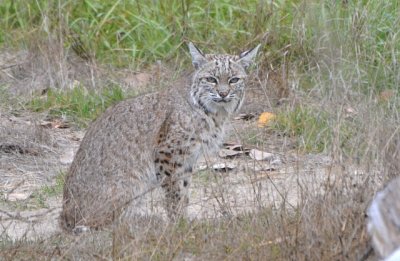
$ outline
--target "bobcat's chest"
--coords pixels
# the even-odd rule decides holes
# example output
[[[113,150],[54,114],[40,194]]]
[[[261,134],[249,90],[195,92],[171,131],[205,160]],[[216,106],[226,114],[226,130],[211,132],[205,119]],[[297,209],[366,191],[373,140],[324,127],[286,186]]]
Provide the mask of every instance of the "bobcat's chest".
[[[211,156],[217,153],[222,145],[224,137],[225,132],[223,128],[218,128],[211,130],[205,130],[202,132],[197,133],[197,137],[191,140],[190,143],[186,160],[185,161],[185,168],[190,169],[194,166],[201,155]]]
[[[217,152],[222,145],[224,139],[225,133],[225,120],[217,118],[209,118],[203,119],[204,123],[202,130],[199,134],[198,140],[200,143],[202,151],[207,154],[213,154]]]

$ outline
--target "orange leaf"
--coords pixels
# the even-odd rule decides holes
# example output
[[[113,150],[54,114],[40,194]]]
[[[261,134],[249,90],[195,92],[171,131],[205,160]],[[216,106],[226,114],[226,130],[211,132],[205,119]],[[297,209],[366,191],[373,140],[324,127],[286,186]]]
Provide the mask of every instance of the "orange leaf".
[[[259,116],[258,121],[258,127],[263,127],[265,126],[270,122],[276,118],[276,115],[274,113],[268,112],[264,112]]]

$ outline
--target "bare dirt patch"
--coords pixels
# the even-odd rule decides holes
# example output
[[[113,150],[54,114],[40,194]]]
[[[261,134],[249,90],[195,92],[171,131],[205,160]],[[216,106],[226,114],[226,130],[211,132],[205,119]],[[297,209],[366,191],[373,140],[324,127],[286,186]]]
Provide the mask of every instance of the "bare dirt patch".
[[[45,190],[55,185],[56,177],[67,170],[85,132],[72,128],[56,128],[54,124],[45,124],[45,115],[26,113],[17,117],[10,114],[1,114],[0,174],[1,212],[1,235],[12,240],[46,238],[60,232],[57,220],[61,207],[62,193],[49,193]],[[190,219],[196,219],[230,217],[245,213],[253,212],[260,208],[279,209],[283,204],[288,209],[295,209],[302,199],[302,193],[307,191],[314,195],[322,194],[329,182],[333,182],[336,174],[332,172],[333,160],[325,155],[298,155],[291,149],[290,142],[281,140],[266,142],[263,148],[280,160],[273,164],[270,160],[255,160],[245,154],[229,158],[216,157],[201,160],[198,164],[191,191],[191,202],[188,210]],[[233,124],[235,131],[230,139],[240,139],[248,130],[245,126],[255,129],[255,120],[247,122],[237,119]],[[289,144],[286,148],[283,144]]]
[[[0,217],[2,221],[1,235],[13,239],[25,237],[32,238],[49,234],[57,228],[55,222],[60,204],[60,194],[56,200],[43,190],[54,186],[56,176],[66,171],[73,158],[74,151],[79,147],[79,141],[83,136],[83,132],[78,130],[54,128],[48,128],[40,124],[45,115],[26,113],[17,117],[10,114],[0,113],[0,120],[0,200],[1,210]]]

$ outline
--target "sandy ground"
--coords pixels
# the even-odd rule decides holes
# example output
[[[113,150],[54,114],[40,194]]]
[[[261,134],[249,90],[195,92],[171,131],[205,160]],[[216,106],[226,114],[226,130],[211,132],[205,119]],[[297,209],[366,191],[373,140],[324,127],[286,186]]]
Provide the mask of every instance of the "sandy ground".
[[[37,194],[45,188],[55,186],[55,178],[62,172],[66,172],[84,134],[83,131],[47,120],[45,115],[29,113],[16,116],[8,114],[0,114],[0,131],[1,135],[0,150],[0,235],[4,238],[13,240],[24,239],[34,239],[48,237],[60,231],[57,221],[61,208],[62,194],[45,194],[38,204]],[[283,205],[289,210],[294,208],[302,199],[302,195],[306,190],[308,194],[321,194],[335,179],[333,174],[332,161],[329,157],[321,155],[296,155],[293,151],[271,150],[273,160],[254,160],[248,155],[243,155],[229,159],[218,157],[206,160],[202,159],[197,165],[191,189],[191,202],[188,208],[189,218],[194,219],[210,218],[236,215],[243,212],[256,211],[259,207],[279,208]],[[254,122],[235,121],[233,125],[254,124]]]

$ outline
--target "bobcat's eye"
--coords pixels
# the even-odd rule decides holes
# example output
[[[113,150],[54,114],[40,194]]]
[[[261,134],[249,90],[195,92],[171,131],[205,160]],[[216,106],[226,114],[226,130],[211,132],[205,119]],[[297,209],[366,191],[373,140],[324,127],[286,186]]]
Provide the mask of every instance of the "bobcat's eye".
[[[217,84],[217,82],[218,82],[216,78],[212,77],[208,77],[207,76],[206,81],[210,83]]]
[[[233,84],[236,83],[241,79],[237,77],[234,77],[229,80],[229,84]]]

